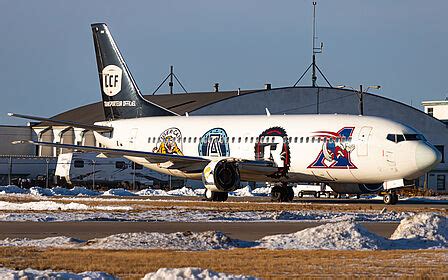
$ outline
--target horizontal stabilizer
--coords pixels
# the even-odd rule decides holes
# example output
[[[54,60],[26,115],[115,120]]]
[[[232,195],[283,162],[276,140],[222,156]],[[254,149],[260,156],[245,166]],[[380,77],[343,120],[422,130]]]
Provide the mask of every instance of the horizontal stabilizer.
[[[50,123],[48,124],[63,125],[70,126],[100,132],[109,132],[113,130],[113,127],[84,124],[68,121],[57,120],[46,118],[34,116],[25,115],[12,113],[8,113],[9,116],[14,117],[32,120],[40,121]]]

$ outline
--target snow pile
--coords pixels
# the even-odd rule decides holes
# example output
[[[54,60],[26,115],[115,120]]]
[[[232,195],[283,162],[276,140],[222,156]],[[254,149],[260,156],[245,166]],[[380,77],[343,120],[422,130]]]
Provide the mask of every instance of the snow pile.
[[[50,279],[73,280],[112,280],[119,279],[109,274],[104,272],[91,272],[91,271],[79,273],[79,274],[63,271],[57,272],[50,270],[36,270],[28,268],[24,270],[14,270],[0,267],[0,279],[4,280],[29,279]]]
[[[235,275],[222,273],[211,270],[191,267],[187,267],[185,268],[160,268],[157,272],[149,273],[144,276],[143,280],[152,280],[175,279],[224,279],[228,280],[232,279],[239,280],[252,280],[259,279],[251,276]]]
[[[101,193],[96,191],[90,190],[84,187],[75,187],[71,189],[68,189],[60,187],[55,187],[51,189],[52,194],[58,196],[97,196],[101,194]]]
[[[183,187],[182,188],[173,190],[167,192],[168,195],[177,196],[196,196],[196,194],[191,188]]]
[[[229,193],[229,195],[234,196],[245,197],[254,196],[254,195],[250,186],[246,186],[246,187],[241,188]]]
[[[126,190],[122,188],[119,188],[115,189],[111,189],[103,193],[102,195],[107,196],[136,196],[136,194],[127,190]]]
[[[260,247],[270,249],[317,249],[340,250],[373,250],[382,248],[385,241],[385,239],[370,232],[360,225],[349,221],[343,221],[345,222],[330,223],[315,227],[306,229],[292,234],[283,234],[265,237],[260,240]]]
[[[107,210],[105,211],[114,210],[131,210],[134,208],[127,206],[90,206],[83,204],[72,202],[67,204],[50,201],[27,202],[23,203],[16,203],[10,202],[0,201],[0,210],[7,211],[5,210],[12,211],[53,211],[60,210],[64,211],[69,210]]]
[[[29,189],[29,193],[33,195],[44,196],[52,196],[54,195],[51,189],[39,187],[32,187]]]
[[[252,194],[259,196],[269,196],[271,193],[271,187],[259,187],[252,190]]]
[[[400,224],[392,235],[390,240],[396,240],[400,247],[435,247],[448,248],[448,217],[432,213],[420,213],[413,216],[403,219]]]
[[[3,240],[0,240],[0,247],[35,247],[46,248],[50,247],[59,248],[68,248],[77,247],[83,244],[84,241],[73,238],[62,236],[55,237],[50,237],[42,239],[17,238],[7,238]]]
[[[166,233],[149,232],[133,233],[125,233],[113,235],[104,238],[100,238],[89,240],[83,248],[94,249],[116,249],[120,250],[141,249],[160,249],[183,250],[201,250],[224,249],[239,247],[240,244],[238,240],[234,240],[222,233],[214,231],[200,232],[188,232]]]
[[[27,193],[27,191],[21,188],[14,185],[10,185],[6,186],[0,186],[0,194],[22,194]]]
[[[166,191],[158,189],[146,188],[148,189],[145,189],[141,190],[136,193],[139,196],[167,196],[168,194],[167,195]]]
[[[195,194],[198,196],[204,196],[205,194],[205,188],[197,188],[195,189],[194,190]]]

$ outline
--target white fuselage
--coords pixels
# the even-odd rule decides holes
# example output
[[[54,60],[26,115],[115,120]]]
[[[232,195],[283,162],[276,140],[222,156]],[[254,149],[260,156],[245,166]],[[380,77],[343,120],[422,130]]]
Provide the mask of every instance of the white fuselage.
[[[422,175],[436,164],[439,156],[432,145],[424,140],[394,141],[387,139],[388,135],[422,135],[414,129],[402,124],[385,119],[376,117],[345,115],[273,115],[269,116],[257,115],[243,115],[239,116],[194,116],[152,117],[120,120],[96,123],[113,127],[113,135],[96,134],[97,141],[104,147],[163,153],[169,153],[208,158],[233,158],[249,160],[269,160],[274,162],[279,170],[279,177],[270,181],[293,182],[303,181],[314,182],[360,183],[370,184],[399,179],[413,179]],[[177,170],[168,169],[140,158],[127,157],[130,159],[151,169],[176,176],[197,179],[202,178],[200,173],[186,174]]]

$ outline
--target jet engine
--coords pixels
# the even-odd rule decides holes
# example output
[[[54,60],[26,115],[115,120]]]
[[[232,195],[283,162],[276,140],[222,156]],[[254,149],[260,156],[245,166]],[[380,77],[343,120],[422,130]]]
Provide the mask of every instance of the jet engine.
[[[232,191],[236,189],[240,186],[240,173],[236,162],[231,161],[227,159],[223,159],[215,161],[211,161],[204,169],[202,173],[202,180],[206,188],[211,191],[218,192],[228,192]]]
[[[330,184],[330,186],[334,191],[338,193],[353,194],[374,193],[379,191],[383,189],[383,183],[371,184],[367,184],[345,183],[336,183],[334,184]]]

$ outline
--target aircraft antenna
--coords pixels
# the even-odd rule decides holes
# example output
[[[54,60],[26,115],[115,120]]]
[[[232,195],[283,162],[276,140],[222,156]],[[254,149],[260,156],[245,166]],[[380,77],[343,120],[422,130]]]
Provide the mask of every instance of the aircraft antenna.
[[[168,75],[156,89],[152,94],[153,95],[160,89],[165,82],[169,79],[169,83],[168,83],[170,91],[170,94],[173,94],[173,90],[174,82],[173,77],[181,87],[185,93],[189,93],[187,91],[175,74],[173,70],[173,66],[170,66],[170,72]]]
[[[311,78],[312,83],[312,87],[316,87],[316,83],[317,79],[316,70],[320,73],[330,87],[332,87],[329,81],[328,80],[319,68],[316,62],[316,54],[318,54],[322,53],[323,49],[323,43],[322,41],[318,47],[316,47],[316,41],[318,38],[316,34],[316,9],[317,3],[318,2],[314,1],[312,2],[313,6],[313,13],[312,34],[312,62],[305,71],[300,77],[294,85],[293,87],[296,87],[297,85],[302,79],[309,70],[312,69]]]

